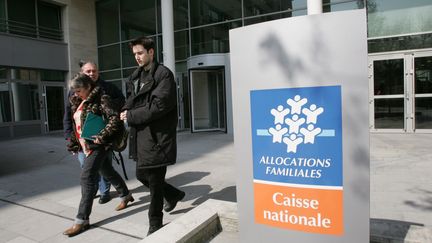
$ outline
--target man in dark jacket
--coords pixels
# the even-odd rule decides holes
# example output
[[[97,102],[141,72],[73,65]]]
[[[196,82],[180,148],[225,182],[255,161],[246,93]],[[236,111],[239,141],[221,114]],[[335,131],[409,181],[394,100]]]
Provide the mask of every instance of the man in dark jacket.
[[[123,93],[114,85],[110,83],[104,81],[99,77],[99,73],[97,67],[95,63],[91,61],[80,61],[79,65],[80,67],[80,72],[85,74],[88,76],[103,89],[105,93],[106,93],[112,97],[113,108],[119,112],[125,101]],[[72,119],[71,106],[70,102],[66,102],[64,115],[63,120],[64,135],[67,140],[69,140],[73,131],[72,124]],[[99,184],[99,190],[100,194],[99,203],[102,204],[106,203],[111,200],[110,191],[110,183],[101,176],[100,175]],[[84,160],[84,153],[80,152],[78,154],[78,159],[82,169]],[[106,159],[112,164],[112,155],[110,152]],[[68,95],[68,101],[70,98],[74,94],[71,90]]]
[[[126,84],[127,90],[127,98],[126,103],[120,116],[130,127],[130,141],[129,146],[130,158],[136,161],[136,178],[150,189],[151,200],[149,210],[149,226],[148,235],[156,231],[162,227],[163,217],[162,209],[168,212],[174,209],[178,201],[182,200],[186,196],[184,192],[165,182],[167,166],[176,163],[177,149],[176,139],[177,119],[177,109],[176,86],[173,74],[169,69],[154,60],[155,51],[153,38],[142,37],[134,40],[129,44],[139,66],[130,77]],[[163,201],[164,197],[166,201],[165,208]]]

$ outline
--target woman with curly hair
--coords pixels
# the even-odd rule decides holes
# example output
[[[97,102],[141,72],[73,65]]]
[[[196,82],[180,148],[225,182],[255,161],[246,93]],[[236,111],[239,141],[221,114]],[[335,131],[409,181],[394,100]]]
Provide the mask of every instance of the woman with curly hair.
[[[128,203],[135,201],[122,178],[114,169],[111,163],[106,163],[106,158],[111,151],[110,144],[122,135],[123,123],[119,118],[119,113],[113,107],[110,96],[88,76],[85,74],[77,74],[69,83],[70,88],[76,94],[70,97],[74,131],[71,136],[70,142],[67,149],[73,153],[76,153],[82,150],[86,156],[81,174],[80,185],[81,183],[81,198],[77,215],[73,226],[63,232],[64,235],[73,236],[78,234],[90,228],[89,217],[91,213],[94,196],[96,195],[99,175],[101,175],[112,184],[121,197],[121,202],[116,208],[117,211],[126,208]],[[93,140],[81,138],[82,130],[86,117],[90,112],[102,117],[106,121],[106,125],[97,135],[93,136]]]

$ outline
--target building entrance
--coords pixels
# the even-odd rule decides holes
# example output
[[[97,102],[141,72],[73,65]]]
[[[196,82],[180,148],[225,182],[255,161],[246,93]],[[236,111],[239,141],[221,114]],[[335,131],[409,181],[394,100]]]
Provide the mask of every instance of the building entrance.
[[[64,83],[58,83],[48,82],[42,84],[42,93],[43,111],[45,131],[46,132],[58,131],[63,129],[64,102],[65,92]]]
[[[380,55],[369,55],[370,108],[370,131],[385,132],[429,133],[432,132],[432,50],[428,51],[410,52]]]
[[[213,131],[217,130],[226,132],[226,122],[225,99],[225,88],[224,71],[223,67],[218,69],[198,70],[190,70],[191,94],[192,128],[192,132],[203,131]]]

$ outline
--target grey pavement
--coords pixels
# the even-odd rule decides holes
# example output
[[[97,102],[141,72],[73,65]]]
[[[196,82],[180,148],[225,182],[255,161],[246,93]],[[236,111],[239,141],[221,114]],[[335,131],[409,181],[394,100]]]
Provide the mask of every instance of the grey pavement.
[[[145,238],[148,226],[149,191],[136,180],[134,173],[134,162],[125,158],[129,179],[127,183],[136,200],[125,210],[117,212],[113,209],[119,202],[115,190],[111,189],[113,200],[101,206],[95,199],[91,219],[92,228],[84,233],[71,238],[62,235],[63,231],[72,225],[77,209],[80,196],[79,176],[80,168],[77,159],[66,151],[65,142],[60,134],[2,141],[0,143],[0,242],[134,242],[138,242]],[[432,227],[432,160],[432,134],[371,134],[371,207],[370,212],[372,232],[377,232],[373,227],[388,227],[387,231],[395,231],[406,242],[431,242],[428,233]],[[174,222],[209,199],[214,199],[232,202],[236,201],[235,187],[236,177],[233,139],[232,135],[220,133],[198,133],[180,132],[178,136],[178,163],[168,168],[167,177],[169,182],[187,192],[185,199],[173,211],[164,215],[164,223]],[[235,232],[224,232],[210,242],[239,242],[238,236]],[[122,174],[119,165],[113,166]]]

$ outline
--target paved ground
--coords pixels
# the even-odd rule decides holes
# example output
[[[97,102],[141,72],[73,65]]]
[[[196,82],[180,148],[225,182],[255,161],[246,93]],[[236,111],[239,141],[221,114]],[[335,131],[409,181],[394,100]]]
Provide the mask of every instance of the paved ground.
[[[92,229],[73,238],[63,237],[62,232],[73,223],[80,197],[79,176],[80,169],[77,159],[65,151],[65,143],[60,135],[49,136],[26,138],[0,142],[0,242],[117,242],[138,242],[145,237],[148,225],[147,213],[149,202],[149,192],[134,177],[134,161],[126,160],[127,170],[130,179],[126,182],[134,194],[136,201],[126,210],[119,212],[113,211],[120,199],[116,198],[104,205],[99,205],[96,200],[91,217]],[[376,221],[399,222],[409,226],[414,225],[432,227],[432,155],[431,151],[432,135],[382,134],[371,134],[371,218]],[[165,224],[174,220],[210,198],[236,202],[233,139],[231,135],[216,133],[179,133],[179,161],[176,165],[169,167],[167,175],[168,181],[186,191],[187,195],[184,201],[170,214],[165,214]],[[216,242],[237,242],[238,238],[230,233]],[[120,172],[120,166],[115,166]],[[112,189],[112,196],[116,194]]]
[[[128,179],[127,183],[136,200],[130,207],[120,213],[113,210],[119,202],[119,198],[115,198],[109,203],[101,205],[95,200],[91,217],[91,223],[97,225],[85,233],[72,238],[68,238],[62,235],[63,230],[72,225],[80,198],[79,176],[80,170],[77,159],[65,151],[65,143],[60,135],[18,139],[0,143],[0,242],[124,242],[137,242],[146,236],[148,225],[149,192],[136,179],[134,173],[134,161],[126,160]],[[232,136],[226,134],[214,133],[198,134],[180,133],[178,137],[179,150],[178,154],[179,160],[177,164],[169,167],[167,175],[169,182],[187,192],[184,202],[178,204],[177,208],[169,214],[165,214],[165,223],[168,223],[210,198],[231,201],[235,201],[235,173],[232,169],[233,165]],[[121,172],[120,167],[116,165],[116,169]],[[112,195],[117,196],[113,188]]]

